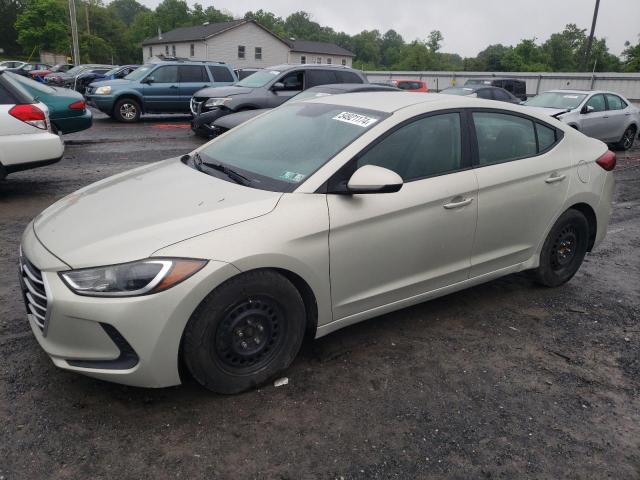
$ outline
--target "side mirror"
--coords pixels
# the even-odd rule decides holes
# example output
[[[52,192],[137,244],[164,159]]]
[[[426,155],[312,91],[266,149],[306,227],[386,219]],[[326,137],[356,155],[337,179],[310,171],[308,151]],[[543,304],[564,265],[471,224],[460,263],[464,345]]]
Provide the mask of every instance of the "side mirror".
[[[403,180],[397,173],[385,168],[373,165],[364,165],[354,172],[348,182],[347,187],[349,193],[358,194],[391,193],[399,191],[403,184]]]
[[[595,109],[593,106],[590,105],[586,105],[582,108],[581,113],[584,114],[592,113]]]
[[[147,77],[146,77],[143,83],[150,84],[154,83],[155,80],[153,76],[149,76]]]
[[[285,90],[286,87],[285,87],[284,83],[280,82],[277,82],[272,85],[271,90],[275,92],[277,91],[281,91]]]

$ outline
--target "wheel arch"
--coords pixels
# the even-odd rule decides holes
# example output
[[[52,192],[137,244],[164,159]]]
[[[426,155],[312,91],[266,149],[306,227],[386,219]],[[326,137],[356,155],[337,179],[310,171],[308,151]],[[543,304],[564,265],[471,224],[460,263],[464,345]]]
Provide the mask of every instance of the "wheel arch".
[[[141,113],[145,113],[145,107],[143,97],[139,94],[128,91],[122,93],[117,95],[114,99],[111,111],[113,112],[115,111],[115,107],[118,102],[123,99],[131,99],[136,101],[140,105]]]
[[[576,210],[580,212],[586,217],[589,227],[589,238],[588,242],[587,251],[591,251],[594,245],[597,233],[597,218],[594,210],[589,204],[581,202],[572,205],[566,210],[572,209]]]

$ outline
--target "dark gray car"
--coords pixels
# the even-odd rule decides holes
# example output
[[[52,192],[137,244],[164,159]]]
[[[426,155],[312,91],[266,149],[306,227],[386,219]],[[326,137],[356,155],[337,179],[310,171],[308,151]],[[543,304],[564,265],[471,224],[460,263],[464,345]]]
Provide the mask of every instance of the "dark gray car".
[[[194,117],[191,126],[195,133],[200,136],[207,137],[212,136],[212,125],[214,121],[225,115],[241,111],[277,107],[302,91],[319,85],[343,83],[358,84],[368,83],[366,76],[362,72],[343,66],[301,64],[303,65],[281,65],[269,67],[259,71],[238,82],[234,86],[205,88],[195,93],[191,100],[191,111]]]
[[[310,88],[292,97],[287,101],[300,101],[323,96],[347,93],[364,92],[377,92],[381,91],[398,92],[403,90],[391,86],[370,84],[350,84],[332,84],[322,85]],[[210,132],[210,136],[216,136],[272,109],[253,109],[229,114],[221,117],[214,121]]]

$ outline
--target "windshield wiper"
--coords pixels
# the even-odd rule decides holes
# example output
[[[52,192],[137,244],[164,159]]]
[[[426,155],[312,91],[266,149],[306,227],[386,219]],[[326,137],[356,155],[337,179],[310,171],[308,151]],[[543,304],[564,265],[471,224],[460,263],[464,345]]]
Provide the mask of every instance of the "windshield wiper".
[[[229,178],[235,182],[242,185],[246,186],[253,182],[252,180],[243,175],[231,168],[221,163],[217,163],[209,162],[204,161],[198,152],[194,152],[192,156],[195,165],[198,170],[202,171],[202,166],[205,166],[214,170],[219,171],[223,173]]]

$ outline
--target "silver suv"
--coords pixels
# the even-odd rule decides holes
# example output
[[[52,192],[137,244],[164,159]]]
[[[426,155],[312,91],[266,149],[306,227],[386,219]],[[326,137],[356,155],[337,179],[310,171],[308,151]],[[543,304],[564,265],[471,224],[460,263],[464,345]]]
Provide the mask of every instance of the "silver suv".
[[[231,86],[205,88],[196,92],[191,99],[191,111],[194,117],[191,124],[193,130],[198,136],[208,137],[212,135],[212,125],[214,121],[225,115],[236,112],[255,109],[275,108],[302,91],[318,85],[342,83],[368,83],[366,76],[361,72],[344,66],[324,65],[303,65],[281,65],[269,67],[260,70]]]

